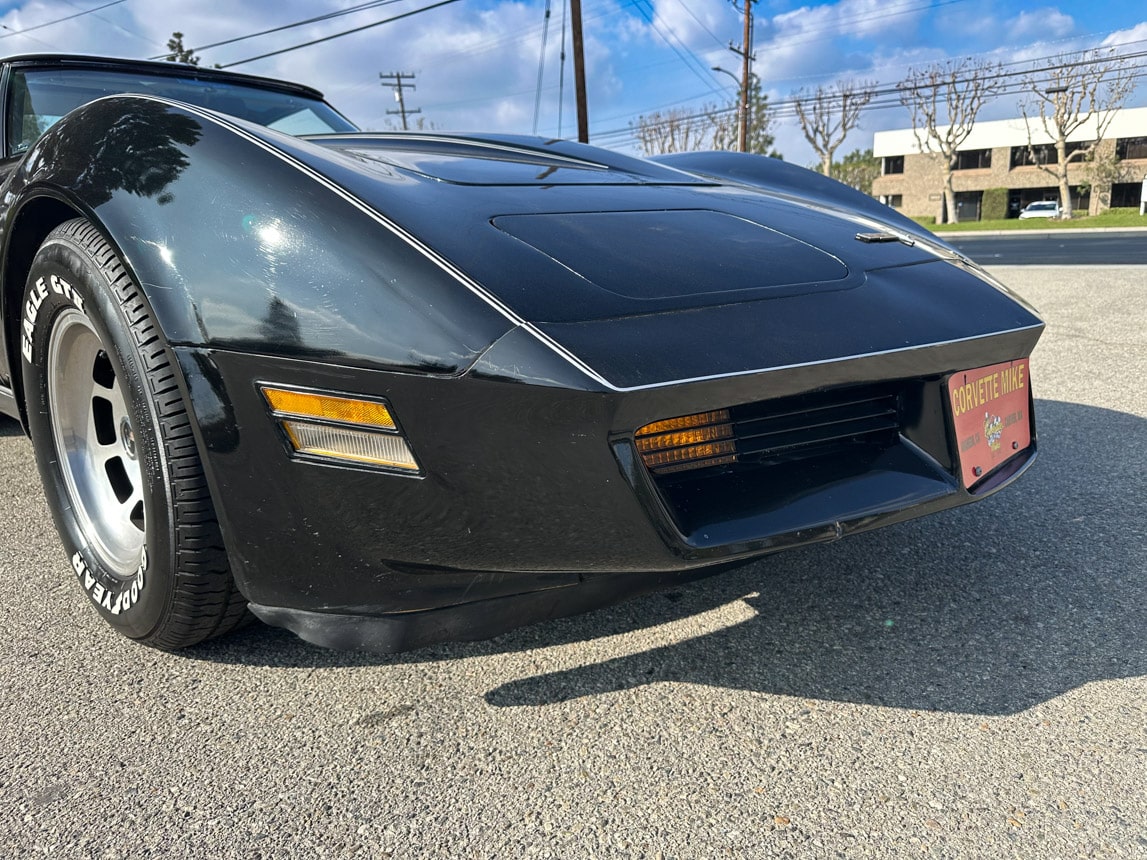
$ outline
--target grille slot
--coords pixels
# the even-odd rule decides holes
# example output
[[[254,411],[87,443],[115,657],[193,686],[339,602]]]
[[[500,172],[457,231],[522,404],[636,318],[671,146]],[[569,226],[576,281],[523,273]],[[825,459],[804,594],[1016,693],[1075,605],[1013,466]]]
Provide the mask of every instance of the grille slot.
[[[761,464],[790,461],[858,445],[888,446],[897,442],[900,426],[898,396],[893,392],[868,390],[811,395],[770,403],[751,404],[731,410],[739,462]]]

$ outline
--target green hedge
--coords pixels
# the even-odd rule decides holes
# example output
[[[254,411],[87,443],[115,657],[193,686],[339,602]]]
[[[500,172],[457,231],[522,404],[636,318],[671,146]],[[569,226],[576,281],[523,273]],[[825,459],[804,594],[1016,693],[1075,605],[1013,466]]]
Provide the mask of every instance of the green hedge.
[[[1008,216],[1008,190],[1004,188],[992,188],[984,191],[982,196],[981,211],[981,220],[1002,220]]]

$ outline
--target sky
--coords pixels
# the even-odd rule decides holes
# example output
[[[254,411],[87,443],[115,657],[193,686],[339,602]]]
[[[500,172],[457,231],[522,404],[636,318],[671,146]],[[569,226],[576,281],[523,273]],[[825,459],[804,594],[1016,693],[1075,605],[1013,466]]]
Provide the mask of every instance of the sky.
[[[568,0],[549,0],[549,25],[545,27],[547,0],[459,0],[388,23],[375,24],[442,0],[382,0],[357,11],[217,47],[204,46],[364,5],[365,0],[43,0],[0,2],[0,56],[51,51],[145,58],[163,54],[172,31],[182,31],[186,47],[199,49],[202,62],[310,84],[359,126],[369,130],[393,127],[398,121],[394,91],[380,82],[379,74],[413,74],[414,90],[405,92],[407,109],[422,111],[411,119],[445,131],[494,131],[576,137],[572,55],[568,30],[564,65],[560,51]],[[964,57],[1011,63],[1104,46],[1145,54],[1137,60],[1144,76],[1128,105],[1147,106],[1147,5],[1140,0],[1106,0],[1056,5],[1035,0],[845,0],[801,3],[790,0],[760,0],[754,3],[753,69],[773,104],[783,103],[797,90],[851,80],[893,85],[914,67]],[[742,43],[743,17],[729,0],[582,0],[590,142],[624,151],[635,151],[630,125],[640,115],[677,108],[695,111],[707,104],[726,105],[735,101],[741,60],[728,46]],[[894,104],[866,112],[839,152],[871,147],[873,131],[910,126],[908,111]],[[816,161],[794,118],[781,116],[775,122],[776,150],[800,165]],[[1001,119],[1019,115],[1014,94],[985,107],[981,119]],[[358,28],[357,32],[259,60],[250,58]]]

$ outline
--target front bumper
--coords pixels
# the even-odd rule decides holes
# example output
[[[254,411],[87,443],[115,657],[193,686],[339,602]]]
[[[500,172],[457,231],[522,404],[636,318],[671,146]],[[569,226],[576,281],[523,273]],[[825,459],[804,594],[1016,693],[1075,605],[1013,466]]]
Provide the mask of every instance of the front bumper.
[[[259,617],[326,646],[400,650],[445,640],[483,638],[523,624],[577,612],[718,570],[726,564],[801,544],[826,541],[966,503],[1006,485],[1032,462],[1035,441],[971,493],[960,483],[941,390],[950,372],[1028,355],[1040,331],[1024,330],[919,349],[628,392],[586,390],[485,378],[480,373],[444,378],[349,368],[323,362],[177,347],[195,425],[237,583]],[[815,486],[791,477],[781,489],[743,477],[726,491],[661,488],[643,467],[632,444],[633,429],[654,420],[715,408],[884,383],[904,393],[899,442],[862,467]],[[259,381],[388,398],[423,468],[418,477],[292,459],[258,389]],[[708,492],[706,504],[689,502]]]

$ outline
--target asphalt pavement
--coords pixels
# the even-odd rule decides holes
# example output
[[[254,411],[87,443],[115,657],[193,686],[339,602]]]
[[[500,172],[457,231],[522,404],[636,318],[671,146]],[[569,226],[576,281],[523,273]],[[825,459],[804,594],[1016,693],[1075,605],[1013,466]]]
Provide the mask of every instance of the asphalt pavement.
[[[1147,230],[1073,229],[1066,231],[1061,229],[1048,231],[1017,231],[988,234],[942,233],[942,238],[981,264],[988,266],[1017,265],[1027,266],[1042,265],[1092,266],[1103,265],[1147,265]]]
[[[1045,314],[1050,327],[1031,361],[1042,457],[1019,483],[982,503],[881,531],[774,556],[713,579],[592,614],[534,626],[486,643],[440,646],[394,657],[324,651],[264,626],[177,655],[152,651],[119,638],[100,622],[73,580],[39,490],[29,445],[10,422],[0,426],[0,856],[90,858],[519,858],[910,857],[987,858],[1147,857],[1147,268],[1044,267],[994,270]]]

